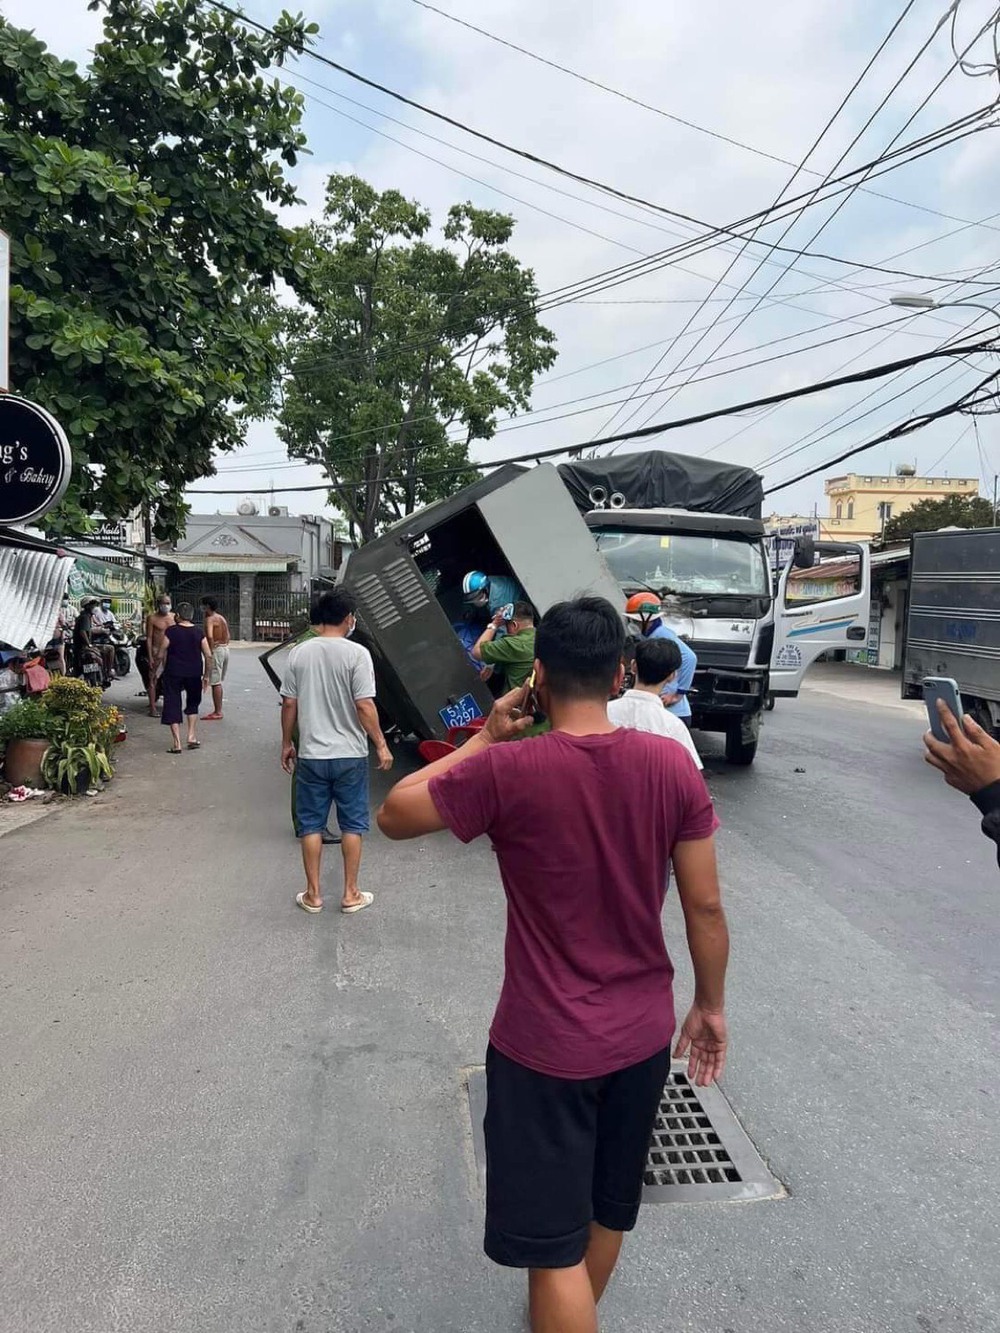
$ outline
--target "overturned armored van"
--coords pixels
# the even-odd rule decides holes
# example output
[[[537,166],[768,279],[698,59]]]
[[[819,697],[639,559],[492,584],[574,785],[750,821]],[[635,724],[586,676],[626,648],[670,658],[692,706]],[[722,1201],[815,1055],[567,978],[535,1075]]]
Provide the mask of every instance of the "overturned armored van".
[[[528,470],[508,465],[456,493],[405,518],[352,555],[345,582],[357,596],[361,639],[372,651],[376,667],[378,702],[383,721],[422,739],[446,738],[448,730],[488,713],[494,696],[472,667],[453,625],[463,616],[462,578],[473,569],[514,579],[540,616],[555,602],[584,593],[600,595],[621,607],[622,593],[553,466],[545,464]]]

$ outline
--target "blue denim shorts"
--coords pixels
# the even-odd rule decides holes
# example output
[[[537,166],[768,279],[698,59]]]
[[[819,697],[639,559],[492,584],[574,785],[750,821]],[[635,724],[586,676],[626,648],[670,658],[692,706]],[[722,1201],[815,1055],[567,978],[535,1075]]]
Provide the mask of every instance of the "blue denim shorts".
[[[368,758],[315,759],[299,758],[296,765],[295,782],[295,810],[298,837],[320,833],[326,829],[332,805],[336,807],[340,833],[362,834],[370,829]]]

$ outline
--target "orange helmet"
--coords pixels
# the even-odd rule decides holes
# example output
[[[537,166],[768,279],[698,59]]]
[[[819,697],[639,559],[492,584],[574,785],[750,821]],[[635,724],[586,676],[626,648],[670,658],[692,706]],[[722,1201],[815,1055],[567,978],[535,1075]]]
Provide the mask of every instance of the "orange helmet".
[[[627,615],[646,618],[656,615],[661,609],[659,599],[653,594],[643,591],[631,595],[627,600],[625,610]]]

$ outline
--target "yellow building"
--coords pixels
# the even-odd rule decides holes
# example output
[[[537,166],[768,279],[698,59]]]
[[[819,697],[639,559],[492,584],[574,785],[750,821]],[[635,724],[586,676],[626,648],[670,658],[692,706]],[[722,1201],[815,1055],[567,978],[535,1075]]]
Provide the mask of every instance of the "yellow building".
[[[979,479],[916,476],[912,465],[901,464],[892,476],[849,474],[826,479],[824,486],[829,508],[828,516],[819,518],[820,537],[833,540],[870,540],[880,537],[886,523],[924,500],[938,501],[956,495],[971,499],[979,495]]]

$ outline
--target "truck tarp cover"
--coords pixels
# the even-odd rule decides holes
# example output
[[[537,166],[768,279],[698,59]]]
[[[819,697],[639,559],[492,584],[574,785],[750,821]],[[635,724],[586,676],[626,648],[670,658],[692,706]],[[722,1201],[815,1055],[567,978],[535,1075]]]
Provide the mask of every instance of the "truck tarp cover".
[[[761,477],[750,468],[717,463],[712,460],[658,451],[647,451],[562,464],[557,468],[577,508],[584,512],[597,508],[591,496],[593,488],[602,487],[608,497],[617,493],[625,497],[625,507],[631,509],[676,508],[760,519],[762,515],[763,489]]]

